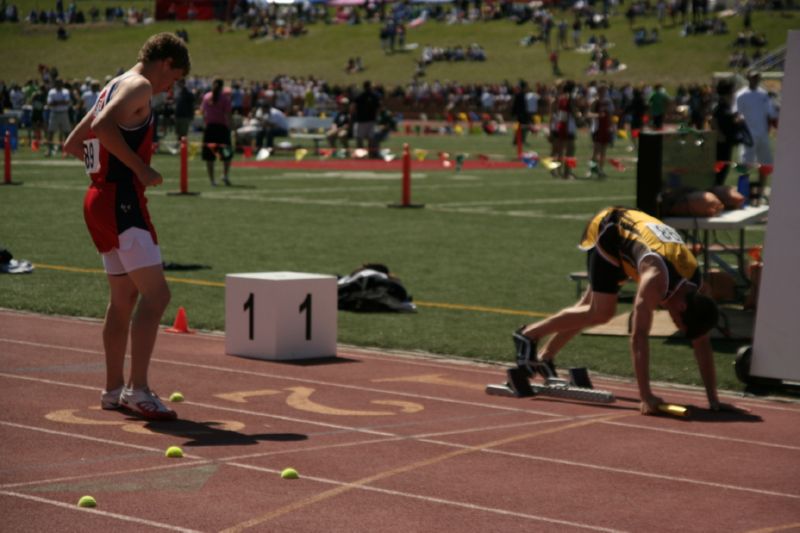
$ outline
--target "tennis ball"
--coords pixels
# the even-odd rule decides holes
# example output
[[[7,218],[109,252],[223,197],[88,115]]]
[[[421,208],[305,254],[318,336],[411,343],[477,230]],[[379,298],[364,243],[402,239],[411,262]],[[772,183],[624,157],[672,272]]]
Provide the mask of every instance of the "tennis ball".
[[[182,458],[183,456],[183,452],[181,448],[177,446],[172,446],[168,448],[167,447],[166,454],[165,452],[166,457],[175,458]]]
[[[284,479],[298,479],[299,475],[297,471],[293,468],[285,468],[281,473],[281,477]]]
[[[179,392],[174,392],[169,396],[169,401],[174,402],[180,402],[184,401],[184,396]]]
[[[96,500],[91,496],[87,495],[81,497],[78,502],[78,506],[80,507],[93,508],[97,506]]]

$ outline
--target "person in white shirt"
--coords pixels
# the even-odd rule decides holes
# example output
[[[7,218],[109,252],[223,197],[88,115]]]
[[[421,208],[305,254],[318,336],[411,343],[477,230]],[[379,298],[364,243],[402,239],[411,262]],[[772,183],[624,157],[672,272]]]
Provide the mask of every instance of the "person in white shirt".
[[[756,204],[759,200],[759,194],[763,192],[773,164],[773,159],[769,136],[770,123],[777,118],[777,113],[767,92],[759,86],[760,74],[756,72],[749,72],[748,77],[748,86],[739,90],[736,94],[733,111],[738,113],[743,117],[752,138],[752,145],[742,144],[740,162],[748,166],[758,166],[759,180],[759,186],[756,191],[750,190]]]
[[[90,86],[82,93],[81,98],[83,102],[83,108],[86,113],[90,112],[93,108],[99,96],[100,86],[98,81],[94,80],[90,82]]]
[[[50,112],[49,116],[47,133],[48,139],[48,148],[47,155],[53,154],[53,141],[55,132],[58,131],[60,140],[59,144],[62,144],[72,129],[69,117],[69,108],[71,104],[71,99],[69,90],[65,87],[61,79],[56,79],[54,87],[48,92],[47,103]]]
[[[267,148],[274,148],[274,137],[283,137],[288,136],[288,121],[286,116],[283,111],[268,104],[264,108],[257,111],[256,115],[261,121],[263,128],[258,135],[257,144],[260,149],[264,146],[264,138],[266,138],[266,144]]]
[[[525,100],[528,113],[532,116],[538,114],[539,95],[534,88],[525,93]]]

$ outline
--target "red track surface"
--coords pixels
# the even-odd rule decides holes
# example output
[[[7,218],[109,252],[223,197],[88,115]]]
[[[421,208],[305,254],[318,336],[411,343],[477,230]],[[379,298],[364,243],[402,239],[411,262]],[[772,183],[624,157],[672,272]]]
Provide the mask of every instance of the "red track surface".
[[[402,168],[402,160],[398,159],[388,162],[382,160],[368,159],[343,159],[309,160],[298,161],[283,159],[269,159],[262,161],[241,161],[232,163],[233,167],[252,168],[264,168],[296,170],[333,170],[356,171],[395,171],[400,172]],[[525,168],[525,164],[518,161],[468,160],[463,163],[462,169],[467,170],[508,169],[516,169]],[[446,171],[453,172],[455,163],[446,168],[440,160],[425,160],[423,161],[412,161],[411,170],[428,171]]]
[[[0,513],[3,531],[135,531],[150,530],[359,532],[620,531],[782,531],[800,528],[800,406],[750,399],[737,401],[753,410],[752,415],[713,414],[698,408],[691,419],[640,416],[634,402],[594,405],[540,398],[512,399],[484,395],[484,385],[502,380],[501,368],[341,347],[336,362],[300,365],[225,356],[222,335],[160,334],[151,368],[152,386],[164,396],[179,389],[187,400],[177,405],[180,421],[151,424],[124,414],[97,408],[104,374],[100,322],[0,311],[0,439]],[[702,393],[662,388],[658,391],[669,401],[703,406]],[[595,386],[629,397],[636,395],[631,384],[594,378]],[[99,504],[95,510],[76,507],[80,495],[93,495]],[[182,459],[166,459],[165,448],[179,444],[187,455]],[[300,480],[281,480],[279,472],[290,465],[300,471]]]

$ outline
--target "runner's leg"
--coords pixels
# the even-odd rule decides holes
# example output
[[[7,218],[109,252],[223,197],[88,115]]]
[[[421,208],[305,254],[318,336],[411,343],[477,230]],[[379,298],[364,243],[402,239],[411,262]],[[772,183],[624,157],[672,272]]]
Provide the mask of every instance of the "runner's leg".
[[[131,271],[128,275],[138,290],[140,295],[131,326],[131,376],[128,386],[135,389],[143,388],[148,386],[148,369],[160,322],[164,312],[170,300],[170,291],[165,279],[162,265],[158,264]]]

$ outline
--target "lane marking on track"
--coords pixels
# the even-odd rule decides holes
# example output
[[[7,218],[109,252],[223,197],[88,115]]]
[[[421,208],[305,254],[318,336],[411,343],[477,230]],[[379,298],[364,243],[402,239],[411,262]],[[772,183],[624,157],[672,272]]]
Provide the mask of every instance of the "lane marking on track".
[[[94,472],[95,473],[66,476],[41,480],[30,481],[2,484],[0,484],[0,490],[58,483],[91,479],[121,475],[126,476],[134,473],[137,474],[154,471],[170,469],[175,469],[208,465],[214,462],[210,460],[189,460],[185,462],[167,464],[151,467],[142,467],[130,468],[122,470]]]
[[[648,426],[633,423],[611,422],[607,422],[607,424],[623,427],[628,427],[640,430],[648,430],[675,434],[687,436],[692,436],[720,440],[727,442],[732,442],[785,449],[796,451],[800,451],[800,446],[796,446],[762,441],[757,441],[726,436],[720,436],[708,434],[702,434],[660,427]]]
[[[355,410],[336,408],[330,407],[311,400],[311,395],[316,391],[312,388],[306,387],[290,387],[291,392],[286,401],[287,405],[301,411],[310,412],[330,416],[390,416],[398,414],[393,411],[381,411]],[[424,408],[421,404],[410,402],[401,402],[388,400],[384,401],[377,400],[372,402],[399,406],[404,413],[415,413],[423,410]]]
[[[486,453],[508,456],[576,467],[609,472],[617,474],[623,474],[652,479],[657,479],[672,482],[677,482],[743,492],[768,496],[774,496],[792,499],[800,499],[800,494],[785,493],[730,484],[693,479],[684,477],[653,473],[594,464],[554,458],[550,456],[538,456],[529,454],[499,450],[487,449]],[[608,420],[598,420],[597,423],[608,423]]]
[[[611,202],[607,205],[617,205],[621,202],[630,201],[636,198],[632,196],[614,196],[600,197],[593,196],[589,197],[549,198],[536,198],[501,200],[484,200],[461,202],[446,202],[434,204],[438,207],[445,207],[449,208],[462,207],[489,206],[520,205],[542,205],[553,204],[562,205],[566,203],[578,203]]]
[[[280,394],[280,390],[266,389],[259,389],[261,390],[246,391],[227,393],[214,394],[214,397],[237,403],[248,403],[247,398],[267,396]]]
[[[800,522],[795,523],[787,524],[784,525],[774,526],[747,531],[746,533],[772,533],[781,531],[794,530],[800,530]]]
[[[589,425],[605,420],[609,420],[626,416],[631,414],[616,414],[605,417],[568,423],[555,428],[541,429],[514,436],[487,442],[481,445],[465,447],[384,471],[312,496],[282,507],[225,529],[222,533],[236,533],[265,523],[273,519],[334,497],[354,489],[359,489],[371,483],[440,463],[450,459],[506,444]],[[592,526],[580,525],[584,528],[599,529]],[[610,531],[603,527],[602,531]]]
[[[135,449],[143,451],[158,453],[160,456],[164,452],[162,449],[153,447],[126,443],[115,440],[94,437],[79,433],[75,433],[21,424],[0,420],[0,425],[18,429],[22,429],[50,434],[60,436],[70,437],[105,444]],[[183,456],[191,459],[196,457],[194,456],[186,454]]]
[[[458,507],[458,508],[483,512],[504,516],[527,519],[534,521],[595,531],[611,533],[620,533],[625,530],[621,530],[601,527],[588,524],[551,518],[481,505],[395,490],[366,485],[361,485],[333,480],[325,478],[304,475],[303,479],[331,485],[335,485],[339,488],[333,490],[343,492],[350,489],[360,490],[418,500],[429,503]],[[228,463],[232,466],[272,474],[278,473],[281,471],[246,464]],[[230,531],[240,531],[237,529],[225,529],[222,533]]]
[[[424,375],[405,376],[399,377],[374,379],[370,381],[377,383],[394,382],[408,382],[428,384],[443,386],[457,387],[475,391],[483,391],[486,386],[444,377],[442,374],[426,374]]]
[[[394,434],[362,428],[322,422],[299,418],[271,414],[260,411],[255,411],[233,408],[217,405],[188,401],[184,401],[183,404],[187,405],[248,415],[311,425],[340,430],[371,434],[385,436],[390,436]],[[97,391],[98,387],[93,387],[69,383],[4,373],[0,372],[0,377],[18,379],[87,390]]]
[[[386,472],[386,477],[410,470],[412,465],[425,466],[466,453],[479,451],[571,466],[644,477],[672,482],[679,482],[747,492],[768,496],[775,496],[800,499],[800,495],[789,494],[752,488],[667,475],[658,474],[558,459],[493,449],[498,446],[533,436],[557,432],[566,429],[596,423],[621,424],[612,420],[631,414],[619,414],[609,416],[595,415],[590,419],[575,421],[561,427],[535,431],[522,435],[496,440],[480,446],[472,446],[426,438],[417,435],[403,436],[392,435],[387,439],[376,439],[353,443],[345,443],[321,447],[325,448],[352,446],[401,440],[413,440],[453,448],[458,448],[457,452],[450,452],[422,462]],[[161,453],[160,449],[138,446],[66,432],[55,431],[47,429],[0,421],[3,425],[64,436],[84,439]],[[254,454],[218,459],[217,461],[228,463],[230,461],[276,454],[270,452],[263,454]],[[27,486],[44,484],[53,480],[27,482]],[[530,424],[569,421],[563,419],[556,421],[531,421]],[[378,480],[372,476],[356,483],[364,483]],[[296,453],[306,451],[306,448],[292,452]],[[200,459],[193,455],[186,457]],[[475,431],[487,430],[480,428]],[[196,466],[196,462],[190,465]]]
[[[401,396],[421,400],[429,400],[460,405],[479,407],[494,410],[534,414],[551,417],[558,416],[546,411],[540,411],[533,409],[525,409],[488,403],[458,400],[451,398],[426,395],[352,385],[316,380],[307,379],[268,373],[243,370],[196,363],[187,363],[157,358],[152,358],[151,361],[177,366],[182,366],[194,368],[267,378],[291,381],[320,386],[325,386],[393,396]],[[103,352],[96,350],[91,350],[39,343],[33,343],[29,341],[16,341],[0,338],[0,342],[5,340],[9,342],[51,349],[61,349],[85,353],[90,353],[103,356]],[[12,374],[0,372],[0,376],[35,380],[39,379],[17,374]],[[80,386],[88,390],[98,391],[98,387]]]
[[[51,505],[74,511],[90,513],[108,518],[112,518],[141,525],[186,533],[198,533],[200,531],[168,524],[121,514],[104,511],[96,508],[92,509],[79,507],[74,504],[69,504],[64,502],[16,492],[8,491],[0,491],[0,494],[8,496]]]
[[[550,460],[570,465],[655,478],[671,481],[681,481],[689,483],[734,489],[766,495],[774,495],[800,499],[800,495],[795,495],[737,486],[730,486],[718,483],[636,471],[549,458],[511,452],[495,451],[492,453],[498,453],[540,460]],[[599,422],[604,424],[629,426],[635,428],[676,433],[690,437],[709,438],[723,441],[738,442],[750,445],[773,447],[796,450],[800,448],[796,447],[765,442],[716,436],[623,423],[612,420],[629,414],[609,416],[593,415],[587,422]],[[329,424],[311,422],[300,419],[288,419],[292,421],[317,425],[331,426],[352,431],[375,434],[387,437],[415,440],[453,447],[465,447],[465,445],[431,439],[426,435],[419,435],[399,436],[392,433],[372,431],[360,428],[351,428]],[[126,444],[106,439],[100,439],[86,436],[0,421],[0,424],[70,437],[83,438],[90,440],[161,453],[160,449]],[[186,402],[192,405],[196,405],[213,409],[219,409],[245,413],[272,418],[284,419],[289,417],[283,417],[263,413],[224,408],[217,406],[191,402]],[[57,384],[69,386],[74,386],[67,383],[22,377],[34,381],[46,381],[52,384]],[[536,421],[531,421],[531,424],[563,421],[563,416],[560,420]],[[473,429],[475,433],[487,430],[482,427]],[[78,384],[77,388],[89,388]],[[464,449],[474,449],[468,446]],[[200,458],[195,456],[187,456],[193,458]]]
[[[458,359],[437,361],[441,357],[432,355],[397,352],[378,353],[373,349],[347,345],[339,345],[343,356],[351,355],[373,360],[402,359],[405,364],[470,373],[484,374],[489,370],[505,371],[508,366],[465,359]],[[706,395],[701,389],[691,390],[655,382],[653,386],[669,388],[667,394],[680,398],[695,400]],[[0,342],[4,342],[47,348],[54,348],[92,354],[101,353],[95,350],[84,349],[26,341],[9,338],[0,338]],[[755,408],[794,413],[798,412],[797,408],[785,407],[772,402],[749,402],[745,399],[737,403]],[[220,343],[224,342],[224,335],[210,332],[198,332],[198,335],[186,336],[182,340],[212,341]],[[77,317],[48,317],[49,320],[71,323],[79,322],[94,325],[102,324],[100,320]],[[627,383],[616,380],[603,386],[620,391],[638,394],[638,389]],[[738,400],[742,400],[741,395],[730,392],[720,391],[721,396]],[[40,318],[40,314],[14,311],[14,314],[32,314]],[[528,410],[507,408],[514,411],[533,412]],[[163,361],[169,363],[173,361]]]
[[[545,411],[512,407],[488,403],[462,401],[449,398],[436,397],[383,389],[377,389],[326,382],[258,372],[239,370],[223,367],[219,367],[194,363],[184,363],[176,361],[154,358],[153,361],[167,364],[196,367],[205,369],[293,381],[316,385],[322,385],[368,392],[372,392],[409,397],[416,399],[426,399],[462,405],[477,406],[492,409],[549,416],[558,416]],[[63,346],[4,338],[0,338],[0,342],[5,341],[11,343],[53,349],[59,349],[84,353],[103,355],[100,351]],[[765,403],[743,403],[757,408],[794,413],[798,413],[798,410]],[[695,394],[691,391],[676,390],[670,390],[670,394],[686,398],[696,399],[699,392]],[[215,336],[191,336],[183,337],[190,339],[204,338],[222,341]],[[373,359],[384,359],[388,356],[372,355]],[[18,377],[18,375],[0,373],[9,377]],[[429,366],[424,362],[413,363],[422,366]],[[95,388],[84,386],[88,390],[96,390]],[[702,437],[701,433],[693,434]],[[616,385],[611,388],[618,388]]]
[[[462,357],[450,357],[420,352],[407,352],[392,350],[381,351],[376,348],[367,348],[343,344],[339,344],[340,356],[356,356],[368,359],[385,361],[401,359],[406,364],[468,373],[485,374],[489,370],[503,372],[510,366],[495,362],[475,360]],[[731,399],[742,400],[736,403],[770,410],[797,413],[799,409],[779,405],[776,400],[750,401],[738,394],[728,391],[720,391],[720,395]],[[699,397],[705,399],[705,392],[700,388],[676,387],[668,383],[653,382],[653,386],[669,388],[669,395],[695,400]],[[637,395],[639,390],[629,382],[618,378],[601,377],[601,379],[610,381],[604,387]],[[73,324],[76,322],[91,325],[103,324],[100,319],[47,315],[45,321],[56,321]],[[207,332],[199,331],[196,335],[182,338],[190,340],[210,341],[220,343],[224,342],[224,334],[220,332]],[[26,311],[0,309],[0,313],[4,312],[17,315],[30,315],[40,318],[44,318],[42,314]],[[0,338],[0,342],[5,341],[23,344],[28,341]]]

